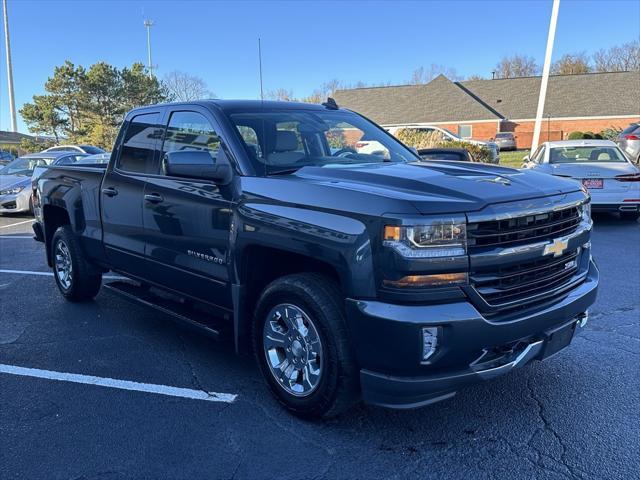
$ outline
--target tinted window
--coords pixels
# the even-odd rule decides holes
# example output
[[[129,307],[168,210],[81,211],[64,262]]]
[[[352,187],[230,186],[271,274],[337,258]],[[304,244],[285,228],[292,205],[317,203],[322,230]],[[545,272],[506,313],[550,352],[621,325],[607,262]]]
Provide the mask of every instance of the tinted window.
[[[431,152],[429,153],[421,153],[420,155],[422,159],[429,160],[445,160],[466,161],[466,156],[459,152]]]
[[[156,113],[138,115],[132,118],[128,125],[117,167],[122,170],[137,173],[152,173],[154,170],[154,150],[156,139],[159,137],[157,125],[160,116]]]
[[[629,134],[635,131],[636,130],[640,131],[640,125],[634,124],[633,124],[621,131],[621,135],[628,134]]]

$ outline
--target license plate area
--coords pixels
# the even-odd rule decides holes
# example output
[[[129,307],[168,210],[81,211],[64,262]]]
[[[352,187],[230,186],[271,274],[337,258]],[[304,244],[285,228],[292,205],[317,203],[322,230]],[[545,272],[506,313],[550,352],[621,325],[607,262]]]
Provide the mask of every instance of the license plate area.
[[[540,357],[542,359],[548,358],[556,354],[570,344],[574,335],[576,326],[576,322],[572,322],[571,324],[565,326],[547,333],[548,337]]]
[[[584,179],[583,178],[582,183],[586,188],[590,190],[593,189],[603,189],[604,180],[601,178],[590,178],[588,179]]]

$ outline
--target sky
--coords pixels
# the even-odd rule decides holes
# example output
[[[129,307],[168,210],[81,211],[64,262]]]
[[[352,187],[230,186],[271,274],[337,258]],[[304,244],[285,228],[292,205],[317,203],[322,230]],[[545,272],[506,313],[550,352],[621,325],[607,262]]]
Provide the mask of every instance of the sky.
[[[335,78],[349,84],[406,83],[416,68],[436,64],[454,68],[461,77],[477,74],[490,78],[492,70],[501,57],[517,53],[531,56],[543,64],[552,0],[476,1],[215,1],[161,0],[152,1],[52,0],[7,0],[17,110],[34,95],[44,93],[44,84],[56,66],[67,60],[86,66],[102,60],[122,68],[137,61],[146,63],[147,51],[144,17],[156,22],[151,31],[153,63],[160,78],[169,71],[178,70],[203,78],[219,98],[259,98],[257,39],[262,41],[264,91],[280,88],[292,90],[295,96],[306,96],[323,83]],[[592,52],[640,38],[640,1],[561,0],[553,58],[575,52]],[[0,131],[10,127],[4,45],[2,41],[2,61],[0,73]],[[24,124],[18,117],[19,131],[28,132]]]

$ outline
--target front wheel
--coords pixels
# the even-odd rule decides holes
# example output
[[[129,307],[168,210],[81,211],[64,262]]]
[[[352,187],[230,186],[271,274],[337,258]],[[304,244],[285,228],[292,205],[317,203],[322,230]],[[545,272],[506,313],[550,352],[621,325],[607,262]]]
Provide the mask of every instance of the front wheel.
[[[343,310],[343,299],[335,283],[318,274],[294,274],[275,280],[264,291],[259,299],[254,321],[253,336],[254,351],[261,371],[273,394],[287,409],[300,416],[311,418],[328,418],[342,413],[357,401],[359,393],[359,373],[350,347]]]
[[[78,241],[69,226],[61,226],[55,232],[51,242],[54,277],[59,290],[66,299],[72,302],[80,302],[93,299],[99,292],[102,280],[102,274],[96,271],[86,259]]]

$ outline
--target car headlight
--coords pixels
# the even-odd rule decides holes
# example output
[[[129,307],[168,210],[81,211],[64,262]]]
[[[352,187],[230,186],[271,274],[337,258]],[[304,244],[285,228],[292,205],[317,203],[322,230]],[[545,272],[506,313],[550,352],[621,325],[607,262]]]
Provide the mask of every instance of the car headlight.
[[[466,255],[466,225],[462,223],[456,223],[451,220],[437,220],[424,225],[402,226],[392,226],[388,225],[384,227],[383,245],[392,248],[405,258],[434,258]]]
[[[585,202],[587,203],[583,203],[580,207],[582,219],[583,221],[590,222],[591,220],[591,202]]]
[[[20,187],[14,187],[0,191],[0,195],[8,195],[17,194],[21,192],[26,187],[22,186],[18,186]]]

